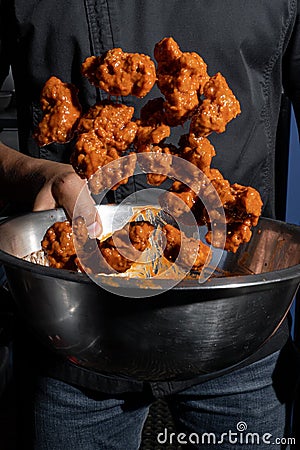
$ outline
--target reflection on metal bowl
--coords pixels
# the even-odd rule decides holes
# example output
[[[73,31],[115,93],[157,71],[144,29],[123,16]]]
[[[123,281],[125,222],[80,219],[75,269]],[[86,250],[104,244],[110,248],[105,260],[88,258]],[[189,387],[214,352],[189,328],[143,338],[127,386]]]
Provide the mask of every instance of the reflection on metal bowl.
[[[224,369],[241,361],[259,348],[275,331],[287,313],[300,281],[300,227],[273,220],[262,218],[255,229],[250,243],[241,247],[237,254],[224,253],[219,268],[232,276],[224,277],[213,277],[201,284],[195,279],[186,279],[170,290],[163,292],[164,280],[147,280],[100,276],[102,286],[111,284],[122,287],[128,294],[127,298],[118,296],[92,282],[85,274],[65,271],[45,267],[22,260],[23,256],[40,249],[40,242],[47,228],[56,221],[65,219],[64,211],[58,210],[34,213],[11,219],[0,225],[0,261],[4,264],[11,292],[29,326],[33,328],[40,339],[54,351],[85,367],[104,373],[123,375],[142,380],[163,380],[180,379]],[[144,291],[145,298],[134,298],[140,290]],[[111,212],[110,206],[106,206],[106,220]]]
[[[13,95],[11,91],[0,91],[0,111],[4,111],[5,109],[9,107],[12,100],[12,97]]]

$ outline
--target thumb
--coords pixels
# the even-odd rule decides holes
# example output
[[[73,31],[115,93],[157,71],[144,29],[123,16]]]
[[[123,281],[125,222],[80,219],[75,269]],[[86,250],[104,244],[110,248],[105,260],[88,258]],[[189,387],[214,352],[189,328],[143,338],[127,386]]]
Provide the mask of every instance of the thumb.
[[[88,232],[90,238],[96,238],[100,236],[102,232],[102,223],[94,201],[91,196],[87,184],[85,184],[77,197],[76,201],[74,205],[72,221],[74,221],[81,216],[84,219]]]
[[[50,209],[54,209],[57,205],[55,200],[51,192],[51,188],[49,186],[45,185],[39,192],[36,197],[34,203],[33,207],[33,211],[42,211]]]
[[[77,174],[71,172],[61,177],[57,177],[52,186],[52,194],[59,205],[63,207],[71,221],[74,222],[77,218],[82,217],[84,220],[90,237],[93,238],[100,236],[102,229],[102,225],[101,220],[96,208],[95,203],[90,194],[86,181],[82,180]]]

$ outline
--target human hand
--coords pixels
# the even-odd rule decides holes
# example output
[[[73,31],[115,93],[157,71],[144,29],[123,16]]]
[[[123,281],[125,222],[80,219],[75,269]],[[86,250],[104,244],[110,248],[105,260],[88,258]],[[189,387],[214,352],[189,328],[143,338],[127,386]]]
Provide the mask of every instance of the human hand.
[[[36,196],[33,207],[33,211],[38,211],[52,209],[58,206],[63,207],[68,217],[72,219],[75,206],[76,204],[76,215],[81,216],[85,219],[90,238],[97,237],[101,234],[102,228],[101,220],[97,211],[93,200],[88,189],[87,183],[76,174],[71,165],[43,160],[39,160],[39,173],[42,177],[44,182]]]

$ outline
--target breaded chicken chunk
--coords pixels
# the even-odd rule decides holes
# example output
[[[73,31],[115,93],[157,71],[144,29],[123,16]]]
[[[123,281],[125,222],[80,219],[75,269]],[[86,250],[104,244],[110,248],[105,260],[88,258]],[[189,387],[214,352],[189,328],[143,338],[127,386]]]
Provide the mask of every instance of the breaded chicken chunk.
[[[152,88],[156,80],[156,73],[154,63],[148,55],[136,53],[126,53],[120,48],[114,48],[99,57],[93,56],[88,57],[82,64],[82,72],[89,80],[93,84],[113,96],[122,96],[133,95],[140,98],[144,97]]]
[[[193,52],[182,52],[173,38],[169,37],[163,39],[155,45],[154,54],[158,64],[157,69],[157,85],[166,99],[164,105],[167,122],[170,126],[176,126],[186,121],[196,109],[199,103],[199,95],[203,93],[203,88],[209,77],[207,73],[207,65],[197,53]]]
[[[204,87],[203,93],[205,98],[198,109],[193,116],[190,127],[190,133],[193,133],[196,137],[207,136],[214,131],[215,132],[220,133],[224,132],[228,123],[238,115],[241,111],[239,102],[234,95],[221,73],[217,73],[215,76],[211,77]]]
[[[40,147],[54,142],[63,143],[70,141],[73,136],[78,120],[81,114],[81,107],[77,96],[78,90],[74,85],[67,83],[63,83],[59,78],[52,76],[45,84],[42,90],[40,100],[43,113],[43,117],[41,121],[38,125],[33,136]]]
[[[170,261],[175,262],[179,265],[196,271],[201,271],[204,265],[208,264],[211,258],[211,251],[209,247],[199,240],[194,238],[188,238],[183,232],[169,224],[163,227],[163,232],[166,238],[166,246],[164,252],[164,256]]]

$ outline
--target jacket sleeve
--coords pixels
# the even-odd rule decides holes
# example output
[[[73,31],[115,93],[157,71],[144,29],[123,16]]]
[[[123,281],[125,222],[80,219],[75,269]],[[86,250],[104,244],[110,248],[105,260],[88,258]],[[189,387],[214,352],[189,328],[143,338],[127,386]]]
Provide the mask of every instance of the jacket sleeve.
[[[293,106],[297,123],[299,133],[300,135],[300,0],[297,0],[297,13],[291,38],[284,56],[283,61],[283,83],[284,91],[291,101]]]
[[[7,4],[8,4],[7,0],[0,0],[0,90],[3,83],[9,72],[10,61],[9,38],[8,30],[9,28],[9,18],[10,16],[7,9]]]

